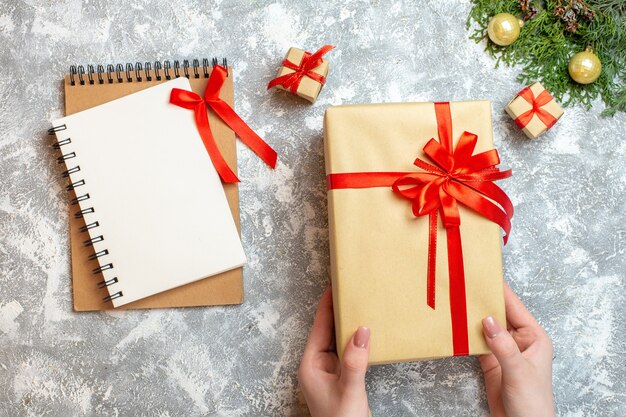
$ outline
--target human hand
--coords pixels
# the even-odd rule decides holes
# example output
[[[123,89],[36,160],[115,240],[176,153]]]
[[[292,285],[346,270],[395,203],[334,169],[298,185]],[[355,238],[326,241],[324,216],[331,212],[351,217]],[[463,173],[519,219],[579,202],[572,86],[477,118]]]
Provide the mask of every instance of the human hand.
[[[370,332],[368,328],[359,327],[347,344],[344,353],[341,364],[334,347],[334,327],[332,297],[331,288],[327,288],[321,298],[310,335],[302,357],[298,373],[299,382],[310,411],[311,417],[367,417],[369,413],[368,401],[365,389],[365,376],[368,366]]]
[[[491,315],[482,321],[486,341],[493,353],[479,357],[484,376],[488,403],[492,417],[555,417],[552,384],[552,360],[553,350],[550,338],[506,283],[505,286],[505,298],[507,322],[507,329],[503,329]]]

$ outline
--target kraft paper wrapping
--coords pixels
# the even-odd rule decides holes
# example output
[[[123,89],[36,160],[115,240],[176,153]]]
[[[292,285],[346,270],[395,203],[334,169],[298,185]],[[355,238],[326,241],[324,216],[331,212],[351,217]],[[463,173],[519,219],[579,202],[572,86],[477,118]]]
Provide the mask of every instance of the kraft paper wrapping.
[[[328,195],[332,283],[337,347],[340,357],[347,342],[359,325],[371,327],[371,365],[451,356],[453,351],[449,296],[446,233],[439,216],[435,311],[427,305],[428,216],[416,218],[412,215],[410,202],[393,193],[391,187],[329,190]],[[438,137],[436,117],[433,103],[409,103],[338,106],[327,109],[325,115],[325,143],[326,173],[418,171],[413,162],[417,156],[428,161],[422,149],[429,139]],[[490,314],[505,324],[501,248],[501,237],[499,226],[460,205],[462,246],[464,259],[470,355],[489,353],[482,332],[481,319]],[[490,101],[451,102],[454,146],[464,130],[478,135],[477,153],[493,148]]]
[[[318,96],[323,86],[322,84],[304,75],[297,90],[297,95],[313,103]],[[304,55],[305,51],[293,47],[289,49],[285,58],[297,65],[300,64]],[[327,60],[323,59],[322,64],[312,70],[314,72],[326,77],[329,69],[329,64]],[[276,78],[289,74],[294,73],[295,71],[286,67],[282,66],[281,67]],[[282,86],[277,84],[276,88],[283,90],[286,89]]]
[[[515,119],[528,110],[532,109],[532,105],[522,97],[517,96],[508,103],[505,109],[511,118]],[[530,138],[537,138],[546,132],[548,128],[535,114],[530,121],[522,130]],[[558,120],[564,113],[564,111],[560,105],[554,99],[541,107],[554,116]],[[545,89],[538,81],[529,87],[535,97],[538,97]]]

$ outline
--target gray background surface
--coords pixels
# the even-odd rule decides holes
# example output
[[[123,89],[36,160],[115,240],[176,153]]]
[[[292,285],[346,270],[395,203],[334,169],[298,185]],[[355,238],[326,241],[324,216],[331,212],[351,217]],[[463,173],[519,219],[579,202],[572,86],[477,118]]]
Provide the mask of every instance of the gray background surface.
[[[322,141],[322,117],[326,106],[350,103],[485,99],[493,100],[495,141],[505,164],[513,168],[515,177],[502,183],[517,208],[510,244],[504,250],[506,278],[553,337],[555,346],[554,381],[559,416],[626,416],[625,252],[626,114],[600,119],[600,101],[590,111],[572,106],[550,133],[536,141],[527,140],[502,110],[520,86],[515,80],[516,68],[493,69],[494,61],[469,39],[465,27],[469,1],[383,2],[349,1],[324,4],[312,0],[269,3],[241,1],[11,1],[3,0],[0,7],[0,416],[307,416],[307,410],[297,390],[296,370],[316,305],[328,277],[327,223]],[[227,55],[236,70],[236,109],[281,155],[276,171],[271,171],[244,147],[239,146],[243,242],[250,261],[245,270],[245,303],[238,307],[77,314],[72,312],[68,250],[67,197],[45,133],[49,120],[63,114],[61,80],[70,64],[114,63]],[[488,414],[477,359],[464,358],[375,367],[368,374],[368,391],[374,416],[484,416]],[[335,44],[328,83],[314,106],[284,93],[264,90],[289,46],[301,46],[313,50],[326,43]]]

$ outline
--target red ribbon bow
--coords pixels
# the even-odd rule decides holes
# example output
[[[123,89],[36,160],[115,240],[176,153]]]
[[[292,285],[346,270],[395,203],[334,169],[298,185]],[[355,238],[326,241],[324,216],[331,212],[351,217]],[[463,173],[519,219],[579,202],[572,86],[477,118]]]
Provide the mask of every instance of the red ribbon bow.
[[[558,120],[550,113],[542,107],[554,99],[546,89],[536,97],[530,88],[526,87],[517,94],[528,102],[532,107],[532,108],[518,116],[514,121],[521,129],[525,128],[532,119],[535,114],[546,126],[549,130]]]
[[[232,107],[218,96],[227,76],[227,71],[224,67],[216,65],[211,73],[203,97],[191,91],[175,88],[171,90],[170,103],[188,109],[194,110],[196,125],[206,149],[221,179],[226,183],[235,183],[239,180],[224,159],[217,145],[211,130],[207,113],[207,106],[211,108],[239,137],[242,141],[266,163],[272,168],[276,166],[277,153],[244,122],[236,113]]]
[[[454,151],[451,138],[452,126],[449,103],[435,103],[435,108],[440,143],[432,138],[422,149],[435,164],[431,164],[418,158],[413,163],[425,172],[371,172],[328,174],[328,189],[383,187],[391,186],[394,192],[412,201],[412,211],[415,216],[429,215],[429,242],[427,284],[427,305],[435,309],[435,276],[437,233],[437,213],[440,213],[447,237],[450,303],[452,323],[453,349],[455,356],[469,354],[464,268],[460,232],[459,228],[461,221],[457,203],[462,204],[499,225],[505,232],[504,241],[505,245],[511,228],[511,221],[514,211],[510,199],[493,181],[512,176],[511,170],[502,171],[496,167],[500,161],[496,149],[473,155],[477,140],[477,135],[466,132],[462,134]]]
[[[325,77],[312,71],[320,65],[321,65],[323,61],[322,56],[336,47],[329,45],[325,45],[314,53],[305,52],[300,64],[298,65],[286,59],[282,62],[282,66],[286,67],[295,71],[295,72],[278,77],[269,82],[267,89],[280,85],[294,94],[296,94],[301,81],[305,75],[321,84],[325,84]]]

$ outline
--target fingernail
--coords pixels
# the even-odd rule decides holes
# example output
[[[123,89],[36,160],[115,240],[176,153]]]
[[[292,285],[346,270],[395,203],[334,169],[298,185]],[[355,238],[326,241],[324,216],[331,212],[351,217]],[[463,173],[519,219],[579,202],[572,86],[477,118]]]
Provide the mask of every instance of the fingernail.
[[[482,321],[483,327],[487,336],[492,339],[496,337],[502,330],[502,329],[495,319],[491,316],[486,316]]]
[[[370,337],[370,329],[366,327],[360,326],[357,330],[354,336],[353,342],[356,347],[361,348],[365,348],[368,346]]]

